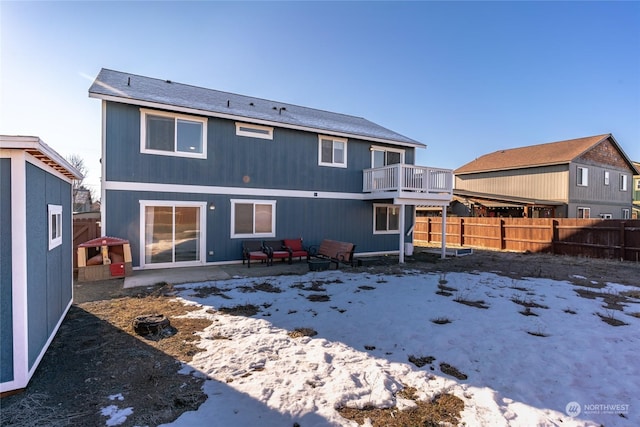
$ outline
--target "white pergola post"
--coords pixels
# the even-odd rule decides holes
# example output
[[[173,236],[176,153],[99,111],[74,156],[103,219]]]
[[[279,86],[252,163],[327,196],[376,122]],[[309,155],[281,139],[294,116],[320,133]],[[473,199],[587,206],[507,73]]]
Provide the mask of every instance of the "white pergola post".
[[[399,263],[402,264],[404,263],[404,257],[405,253],[404,244],[404,239],[405,217],[405,205],[401,203],[400,207],[399,220]]]
[[[442,209],[442,220],[441,241],[441,259],[445,259],[446,257],[446,214],[447,206],[443,206]]]

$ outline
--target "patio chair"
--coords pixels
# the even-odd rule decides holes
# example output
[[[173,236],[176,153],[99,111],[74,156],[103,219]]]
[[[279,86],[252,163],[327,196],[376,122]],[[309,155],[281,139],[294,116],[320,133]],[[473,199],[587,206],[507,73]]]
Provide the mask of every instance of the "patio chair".
[[[260,260],[263,264],[266,260],[267,265],[270,265],[270,258],[268,252],[264,247],[261,241],[249,240],[251,241],[242,241],[242,259],[244,265],[245,259],[247,262],[248,268],[250,268],[251,260]]]
[[[299,258],[301,261],[304,256],[308,262],[310,257],[308,250],[304,248],[303,243],[301,238],[296,239],[284,239],[283,242],[284,246],[289,252],[292,258]]]
[[[269,240],[263,242],[263,246],[267,252],[271,260],[271,264],[273,264],[273,259],[288,259],[288,263],[291,264],[291,255],[287,248],[283,244],[283,240]]]

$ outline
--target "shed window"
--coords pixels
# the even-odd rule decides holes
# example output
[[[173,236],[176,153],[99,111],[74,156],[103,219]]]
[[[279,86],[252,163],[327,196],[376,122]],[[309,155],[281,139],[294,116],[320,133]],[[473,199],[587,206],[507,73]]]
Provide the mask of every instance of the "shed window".
[[[275,237],[275,201],[255,200],[231,199],[231,238],[260,237]]]
[[[51,250],[56,247],[62,245],[62,206],[58,205],[48,205],[48,249]]]
[[[588,168],[578,167],[577,170],[577,185],[580,186],[588,186]]]
[[[206,128],[207,119],[199,117],[141,109],[141,152],[149,154],[169,155],[185,157],[206,158]]]
[[[347,168],[347,139],[324,136],[319,136],[319,165],[326,166],[340,167]]]

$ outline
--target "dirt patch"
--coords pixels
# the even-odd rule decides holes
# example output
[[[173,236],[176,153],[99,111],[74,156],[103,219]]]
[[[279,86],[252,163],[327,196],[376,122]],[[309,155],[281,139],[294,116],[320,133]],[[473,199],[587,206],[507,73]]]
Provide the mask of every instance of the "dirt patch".
[[[326,302],[330,301],[330,296],[325,294],[311,294],[306,297],[309,301],[314,302]]]
[[[440,369],[443,373],[454,377],[460,380],[465,380],[468,378],[467,375],[461,372],[455,367],[449,364],[445,363],[440,363]]]
[[[255,315],[260,312],[260,308],[258,306],[250,304],[244,305],[238,305],[230,307],[223,307],[219,308],[219,311],[226,314],[237,316],[241,316],[250,317]]]
[[[306,327],[302,328],[297,328],[287,334],[292,338],[311,337],[312,337],[317,335],[317,331],[311,328],[307,328]]]
[[[452,300],[458,303],[472,307],[484,309],[488,309],[489,307],[485,302],[484,300],[471,300],[467,299],[464,297],[457,297]]]
[[[413,401],[413,405],[405,409],[401,410],[396,407],[383,409],[370,407],[366,407],[362,409],[342,408],[337,409],[341,416],[354,421],[361,425],[365,424],[366,420],[370,421],[370,425],[376,427],[403,426],[423,426],[458,425],[460,413],[464,408],[464,402],[456,396],[448,394],[441,394],[428,401],[415,400],[415,388],[407,392],[398,392],[397,396],[407,400]]]
[[[408,356],[408,361],[412,363],[417,367],[422,367],[428,364],[431,364],[436,359],[432,356],[424,356],[420,357],[412,355]]]
[[[196,409],[207,399],[202,390],[203,380],[192,375],[177,374],[182,362],[188,362],[199,350],[195,343],[200,339],[194,334],[210,325],[211,321],[201,318],[188,318],[178,317],[198,308],[184,305],[167,295],[169,288],[161,287],[144,295],[89,302],[72,306],[25,392],[2,399],[0,425],[33,426],[105,425],[108,418],[101,414],[101,409],[113,404],[121,408],[133,407],[134,411],[121,426],[125,427],[139,425],[156,425],[174,420],[183,412]],[[170,319],[174,333],[139,336],[134,332],[132,321],[137,315],[149,312],[161,313]],[[122,400],[112,398],[121,395]]]

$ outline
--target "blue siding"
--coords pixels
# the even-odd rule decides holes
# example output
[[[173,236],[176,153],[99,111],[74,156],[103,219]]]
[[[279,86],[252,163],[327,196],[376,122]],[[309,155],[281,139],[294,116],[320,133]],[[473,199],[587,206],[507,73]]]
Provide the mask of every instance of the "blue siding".
[[[3,158],[0,162],[0,382],[4,383],[14,379],[13,364],[13,339],[12,318],[13,314],[12,307],[12,225],[11,202],[11,160]]]
[[[359,200],[314,199],[275,197],[247,197],[253,199],[276,200],[276,238],[282,239],[287,238],[302,237],[307,245],[318,244],[325,238],[352,242],[357,245],[356,252],[390,251],[398,249],[398,234],[373,235],[373,203]],[[216,209],[212,211],[207,209],[206,216],[207,262],[228,261],[241,259],[241,239],[230,239],[231,209],[231,198],[237,199],[243,197],[223,195],[202,195],[167,193],[122,191],[107,191],[106,195],[107,223],[106,234],[126,239],[130,242],[134,267],[140,265],[140,200],[200,201],[215,205]],[[410,224],[412,210],[408,208],[406,223]],[[209,251],[215,251],[213,256],[208,255]]]
[[[33,365],[63,314],[64,310],[71,300],[72,290],[71,268],[66,267],[72,265],[71,253],[72,249],[71,191],[70,184],[27,162],[26,167],[26,183],[28,194],[26,205],[27,221],[27,268],[29,272],[27,282],[28,340],[29,352],[28,356],[29,368]],[[63,243],[52,250],[48,250],[48,204],[63,205]]]
[[[107,102],[106,119],[106,180],[111,181],[144,182],[255,188],[291,189],[313,191],[362,192],[362,170],[371,166],[370,142],[356,139],[349,139],[347,151],[348,168],[337,168],[318,165],[318,133],[279,128],[274,128],[274,140],[268,140],[236,136],[234,121],[216,118],[208,118],[207,159],[196,159],[140,153],[140,110],[135,106]],[[415,149],[407,147],[405,163],[413,163]]]
[[[378,143],[350,138],[347,145],[347,168],[318,166],[318,133],[275,127],[273,140],[236,136],[235,121],[208,117],[207,134],[207,159],[198,159],[140,153],[140,107],[107,101],[106,108],[106,142],[105,177],[107,181],[229,187],[245,189],[297,190],[320,193],[331,192],[361,194],[363,170],[371,166],[371,145],[384,146]],[[250,199],[276,200],[276,238],[303,237],[307,244],[317,244],[326,238],[355,242],[358,253],[398,250],[398,235],[373,235],[373,205],[371,201],[316,198],[302,198],[246,196]],[[216,205],[215,211],[206,211],[206,262],[240,260],[241,239],[230,239],[231,205],[229,200],[243,197],[215,194],[183,194],[108,190],[105,197],[106,219],[105,234],[127,239],[131,245],[133,265],[140,266],[140,200],[198,201]],[[405,148],[405,163],[414,163],[415,155],[413,148]],[[412,217],[412,209],[407,209],[407,225]]]

